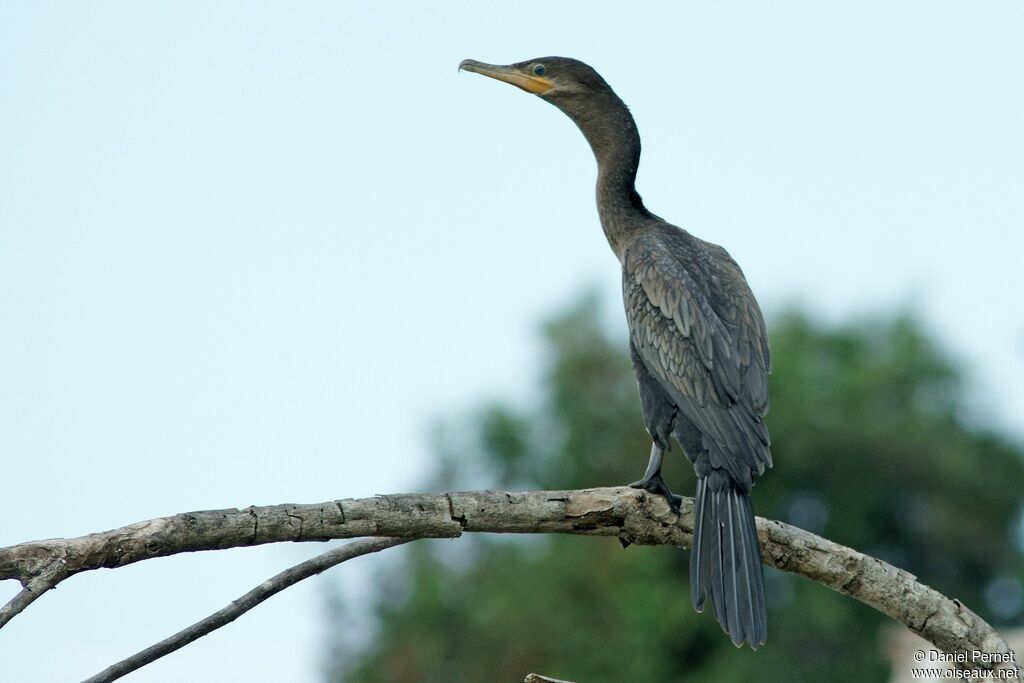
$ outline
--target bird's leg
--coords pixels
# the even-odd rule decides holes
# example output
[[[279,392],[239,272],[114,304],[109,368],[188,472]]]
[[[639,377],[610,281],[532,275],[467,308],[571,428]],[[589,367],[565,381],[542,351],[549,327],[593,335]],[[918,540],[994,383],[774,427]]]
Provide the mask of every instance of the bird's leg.
[[[679,513],[682,500],[681,496],[673,494],[663,479],[661,471],[664,450],[654,443],[651,452],[647,468],[641,480],[631,483],[631,487],[645,490],[649,492],[661,495],[665,498],[673,512]]]
[[[650,481],[655,478],[660,476],[660,472],[662,464],[664,451],[655,443],[653,443],[647,468],[641,480],[630,484],[631,487],[646,489]]]

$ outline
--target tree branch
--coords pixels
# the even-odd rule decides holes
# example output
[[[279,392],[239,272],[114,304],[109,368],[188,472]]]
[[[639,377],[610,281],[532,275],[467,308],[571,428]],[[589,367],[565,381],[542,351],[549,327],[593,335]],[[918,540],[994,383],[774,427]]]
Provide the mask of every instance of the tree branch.
[[[25,586],[47,572],[57,572],[57,582],[77,573],[103,567],[114,568],[142,560],[185,552],[230,548],[286,541],[315,541],[370,536],[406,538],[456,538],[464,532],[518,533],[558,533],[617,537],[626,543],[645,545],[665,544],[689,547],[692,536],[692,499],[685,499],[680,517],[670,511],[662,498],[624,487],[568,491],[498,492],[488,491],[380,496],[366,499],[349,499],[311,505],[283,505],[187,513],[147,521],[105,532],[76,538],[35,541],[0,549],[0,579],[18,579]],[[957,600],[950,599],[916,580],[914,576],[882,561],[781,522],[757,518],[764,563],[806,577],[856,599],[906,625],[945,653],[963,653],[973,663],[976,653],[986,653],[995,663],[978,663],[978,667],[1017,669],[1007,643],[992,627]]]
[[[0,609],[0,629],[44,593],[54,587],[67,576],[63,563],[55,562],[47,567],[38,574],[23,582],[23,589],[13,598]]]
[[[83,683],[109,683],[190,643],[233,621],[275,594],[307,578],[311,577],[347,560],[408,542],[413,539],[371,538],[361,540],[333,549],[284,571],[267,580],[215,613],[170,637],[131,656],[107,668],[88,679]]]

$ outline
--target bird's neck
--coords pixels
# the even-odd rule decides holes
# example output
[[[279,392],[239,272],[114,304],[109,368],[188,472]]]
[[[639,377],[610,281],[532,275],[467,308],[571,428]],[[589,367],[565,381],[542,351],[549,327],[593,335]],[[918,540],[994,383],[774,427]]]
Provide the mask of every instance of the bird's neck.
[[[597,206],[603,230],[614,252],[621,257],[621,249],[630,232],[640,224],[642,219],[650,216],[635,189],[635,180],[640,159],[641,145],[636,124],[626,105],[613,93],[609,93],[600,107],[589,106],[579,112],[568,112],[581,130],[589,143],[597,160],[598,170],[596,193]]]

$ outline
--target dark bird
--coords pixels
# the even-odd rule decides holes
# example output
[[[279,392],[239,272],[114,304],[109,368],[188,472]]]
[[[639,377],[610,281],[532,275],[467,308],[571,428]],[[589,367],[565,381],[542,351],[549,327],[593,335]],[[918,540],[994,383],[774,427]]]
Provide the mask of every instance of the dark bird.
[[[464,59],[459,68],[515,85],[555,105],[577,124],[593,150],[598,166],[596,197],[600,221],[609,244],[622,265],[623,296],[630,335],[631,359],[638,382],[644,423],[654,443],[643,478],[630,485],[664,496],[677,514],[682,499],[671,492],[661,476],[662,459],[674,435],[697,474],[690,570],[693,605],[699,613],[709,599],[717,620],[738,647],[746,643],[755,649],[766,641],[767,629],[763,569],[750,496],[754,473],[760,475],[772,465],[768,431],[763,419],[768,410],[769,349],[762,314],[740,268],[723,247],[700,239],[648,212],[634,186],[642,144],[629,108],[591,66],[565,57],[545,57],[502,67]]]

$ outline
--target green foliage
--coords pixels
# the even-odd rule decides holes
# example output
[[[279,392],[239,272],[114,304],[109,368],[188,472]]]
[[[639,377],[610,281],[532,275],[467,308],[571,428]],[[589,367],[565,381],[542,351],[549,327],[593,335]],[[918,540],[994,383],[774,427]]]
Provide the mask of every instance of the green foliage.
[[[381,579],[372,603],[375,635],[355,643],[343,640],[332,666],[332,680],[349,683],[382,683],[521,680],[530,670],[585,683],[636,681],[884,680],[888,673],[876,633],[885,618],[865,606],[804,579],[768,569],[769,641],[761,651],[736,650],[709,615],[698,615],[690,607],[686,552],[669,547],[621,549],[614,539],[545,537],[422,542],[408,548],[399,565]],[[912,318],[876,319],[831,329],[817,325],[794,312],[779,319],[771,335],[775,365],[770,421],[776,465],[754,490],[756,512],[785,520],[896,563],[946,594],[958,597],[994,623],[1022,623],[1019,605],[993,611],[984,590],[997,576],[1021,577],[1024,567],[1019,536],[1024,459],[1021,449],[964,421],[963,379]],[[592,296],[544,327],[548,351],[540,405],[530,409],[491,404],[437,440],[441,468],[435,487],[570,488],[623,484],[641,475],[649,449],[624,342],[603,332]],[[692,492],[694,475],[676,447],[665,472],[679,491]]]

